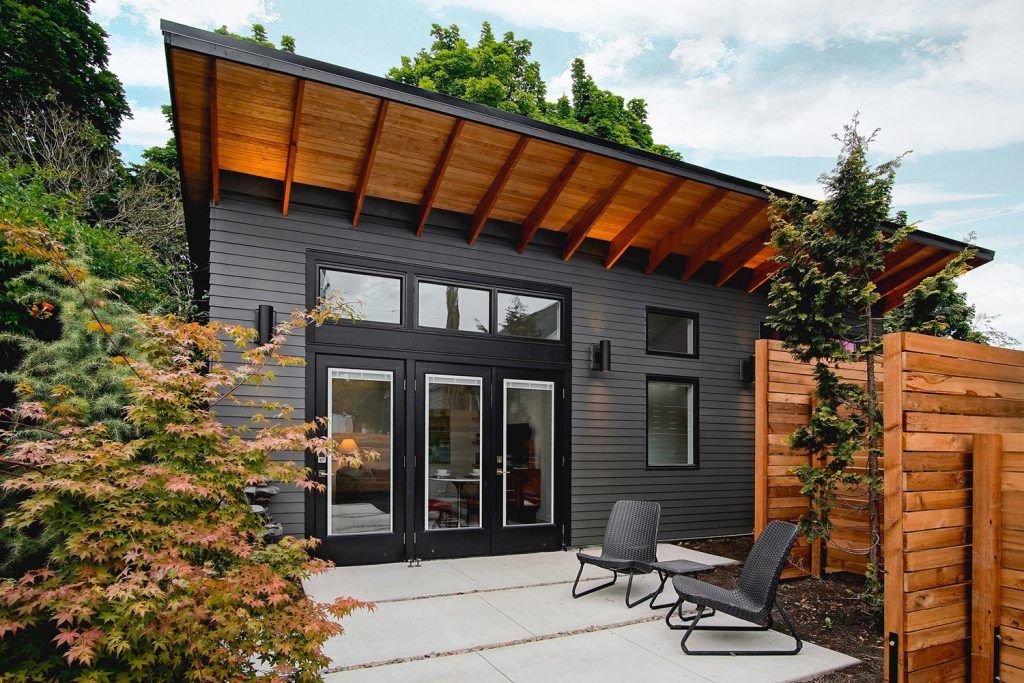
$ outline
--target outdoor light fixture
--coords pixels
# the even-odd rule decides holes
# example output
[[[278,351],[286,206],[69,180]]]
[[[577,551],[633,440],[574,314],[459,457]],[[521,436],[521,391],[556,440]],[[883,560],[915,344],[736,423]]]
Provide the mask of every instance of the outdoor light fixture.
[[[755,381],[755,356],[751,355],[741,362],[741,378],[743,382],[752,383]]]
[[[259,305],[255,312],[256,316],[256,327],[258,334],[258,341],[260,345],[269,343],[273,333],[274,323],[275,319],[273,306],[269,305]]]
[[[602,340],[597,343],[592,345],[592,361],[591,368],[602,372],[610,370],[611,366],[611,344],[610,340]]]

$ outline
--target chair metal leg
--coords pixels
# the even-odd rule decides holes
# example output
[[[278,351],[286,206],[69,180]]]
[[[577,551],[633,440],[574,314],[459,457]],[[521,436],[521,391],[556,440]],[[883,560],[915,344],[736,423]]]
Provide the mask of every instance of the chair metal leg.
[[[660,582],[659,586],[650,596],[650,608],[653,610],[676,606],[676,602],[668,602],[660,604],[656,604],[655,601],[657,598],[663,591],[669,576],[667,573],[659,571]]]
[[[584,563],[580,561],[580,567],[575,581],[572,588],[572,597],[575,599],[614,585],[616,583],[618,572],[613,572],[613,577],[612,581],[600,585],[586,590],[582,592],[577,593],[577,589],[584,567]]]
[[[633,602],[630,601],[630,597],[632,582],[635,575],[630,572],[628,581],[625,599],[626,605],[628,608],[632,608],[642,603],[646,602],[650,599],[653,600],[652,594],[646,595]]]
[[[682,606],[685,601],[681,596],[671,607],[666,615],[665,620],[667,626],[673,630],[684,630],[688,628],[688,624],[698,618],[698,614],[687,616],[683,615]],[[674,612],[678,612],[680,623],[675,624],[670,620]],[[707,617],[713,616],[717,613],[713,608],[707,613],[700,616]]]
[[[694,630],[723,631],[765,631],[769,630],[768,626],[697,626],[700,619],[707,615],[703,614],[704,606],[698,605],[697,613],[680,642],[681,649],[688,655],[703,656],[725,655],[738,656],[755,655],[753,656],[794,655],[799,653],[802,647],[802,642],[795,628],[780,603],[776,600],[772,606],[778,609],[791,635],[795,641],[795,647],[791,650],[689,650],[685,644]]]

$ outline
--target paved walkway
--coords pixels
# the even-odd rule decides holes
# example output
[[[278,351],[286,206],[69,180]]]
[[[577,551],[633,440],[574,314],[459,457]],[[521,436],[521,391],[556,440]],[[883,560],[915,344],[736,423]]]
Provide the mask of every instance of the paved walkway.
[[[680,632],[668,630],[663,623],[664,610],[653,612],[645,604],[630,610],[624,606],[625,579],[616,586],[573,601],[569,591],[578,566],[573,552],[551,552],[522,555],[429,561],[416,568],[403,563],[337,568],[306,582],[307,591],[314,599],[327,600],[344,594],[376,602],[376,611],[359,613],[345,620],[346,633],[327,642],[325,650],[333,661],[327,681],[411,681],[648,680],[663,676],[693,681],[758,682],[800,680],[857,663],[852,658],[806,643],[800,655],[789,657],[689,657],[679,650]],[[725,638],[736,648],[787,645],[792,641],[779,633],[705,633],[696,633],[691,640],[695,647],[714,647]],[[689,559],[708,564],[727,564],[733,561],[669,545],[660,545],[660,559]],[[644,595],[657,587],[654,576],[634,579],[634,597]],[[589,567],[583,574],[585,581],[606,580],[608,573]],[[721,614],[707,621],[724,624],[737,621]]]

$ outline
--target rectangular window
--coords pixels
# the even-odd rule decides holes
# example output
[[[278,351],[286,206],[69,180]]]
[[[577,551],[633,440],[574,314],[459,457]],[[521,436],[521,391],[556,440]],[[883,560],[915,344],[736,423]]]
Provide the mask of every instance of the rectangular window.
[[[423,327],[457,331],[486,333],[490,333],[490,291],[447,284],[420,282],[418,289],[418,326]]]
[[[328,435],[339,443],[343,453],[362,454],[366,459],[358,467],[331,459],[327,488],[329,507],[326,532],[331,535],[392,532],[392,443],[393,421],[393,374],[389,371],[331,368],[329,374],[327,406],[329,410]]]
[[[497,297],[498,335],[557,341],[561,339],[561,304],[560,300],[499,291]]]
[[[692,357],[697,357],[697,341],[698,317],[694,314],[651,309],[647,310],[647,351],[651,353]]]
[[[345,303],[353,309],[358,321],[400,325],[402,321],[402,281],[401,277],[323,268],[320,271],[320,296],[326,298],[340,295]]]
[[[697,380],[666,378],[647,378],[647,463],[649,467],[683,467],[696,465],[697,434],[695,425],[697,406]]]

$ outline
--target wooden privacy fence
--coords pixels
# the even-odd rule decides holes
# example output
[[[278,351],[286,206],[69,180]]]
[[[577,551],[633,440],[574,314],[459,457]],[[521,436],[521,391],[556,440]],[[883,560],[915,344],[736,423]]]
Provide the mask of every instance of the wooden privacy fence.
[[[1024,433],[1024,352],[911,334],[890,334],[884,339],[885,499],[885,529],[884,533],[886,665],[888,680],[984,680],[1024,681]]]
[[[909,333],[887,334],[883,340],[882,381],[884,424],[884,500],[883,559],[885,587],[886,680],[893,681],[1024,681],[1024,352]],[[809,461],[808,455],[788,449],[785,439],[809,417],[813,387],[810,366],[796,362],[778,342],[761,340],[756,345],[755,529],[758,533],[770,519],[796,520],[808,507],[789,468]],[[786,577],[841,570],[864,572],[864,556],[842,549],[868,546],[868,522],[864,510],[836,510],[834,543],[824,548],[803,543],[795,549]],[[863,382],[865,370],[849,365],[838,368],[843,377]],[[847,501],[857,508],[860,496]]]
[[[799,426],[808,422],[815,384],[810,365],[800,362],[787,352],[780,341],[758,340],[755,346],[755,533],[759,533],[770,520],[779,519],[796,522],[808,509],[808,499],[800,493],[799,479],[789,471],[792,466],[811,463],[811,458],[804,452],[791,450],[786,444],[788,437]],[[854,491],[840,497],[841,503],[830,515],[834,525],[831,542],[825,547],[820,540],[811,544],[801,537],[793,551],[783,577],[820,576],[825,572],[848,571],[864,575],[866,568],[866,551],[869,545],[869,525],[865,491]],[[861,383],[867,381],[864,365],[843,363],[833,369],[843,378]],[[866,471],[866,455],[855,458],[855,469]],[[875,377],[882,380],[879,368]]]

